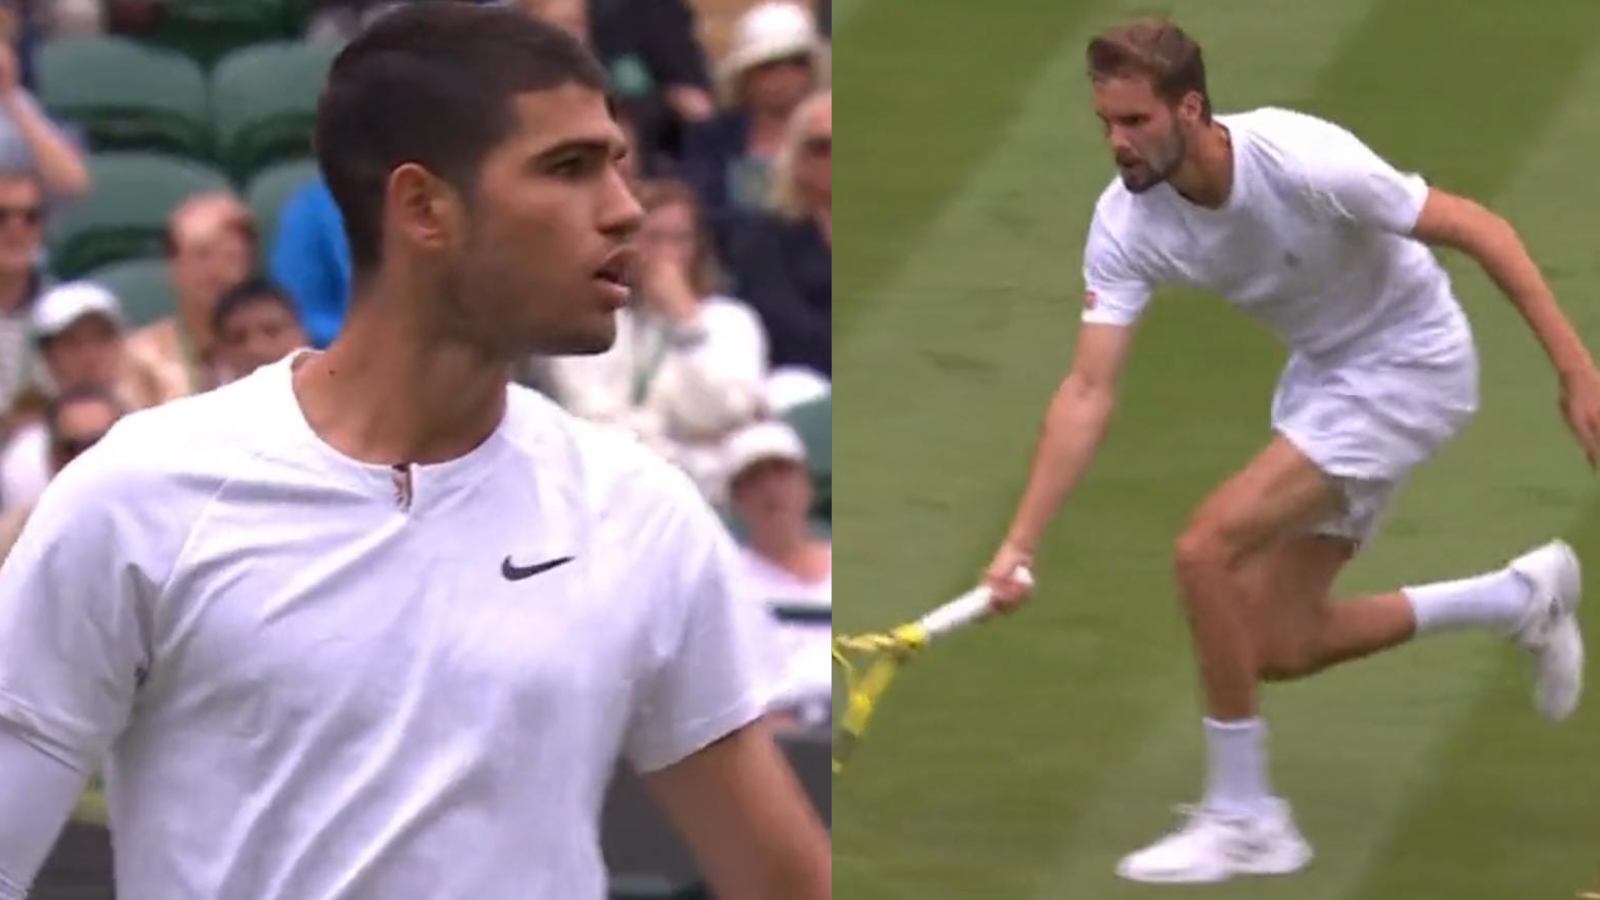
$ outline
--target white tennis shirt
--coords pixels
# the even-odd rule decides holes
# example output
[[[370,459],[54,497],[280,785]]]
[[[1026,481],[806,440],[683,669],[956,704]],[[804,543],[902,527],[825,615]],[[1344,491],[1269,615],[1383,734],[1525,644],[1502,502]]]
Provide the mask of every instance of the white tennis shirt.
[[[639,447],[576,421],[533,392],[512,386],[502,425],[479,447],[449,463],[413,467],[409,501],[393,468],[356,463],[320,441],[305,420],[291,388],[291,357],[228,387],[130,416],[51,485],[0,576],[0,715],[85,771],[105,757],[119,895],[240,900],[602,898],[606,886],[597,826],[605,789],[619,754],[647,772],[670,764],[758,717],[767,697],[750,649],[751,621],[734,587],[732,543],[686,478]]]
[[[1409,237],[1428,194],[1423,177],[1398,171],[1349,131],[1321,119],[1288,110],[1267,108],[1216,118],[1231,135],[1234,168],[1232,188],[1223,208],[1209,209],[1191,203],[1166,182],[1137,195],[1115,179],[1099,198],[1085,249],[1085,322],[1127,325],[1138,319],[1157,284],[1177,284],[1220,294],[1246,314],[1264,324],[1297,353],[1322,363],[1391,350],[1413,359],[1452,351],[1471,336],[1446,274],[1427,246]]]

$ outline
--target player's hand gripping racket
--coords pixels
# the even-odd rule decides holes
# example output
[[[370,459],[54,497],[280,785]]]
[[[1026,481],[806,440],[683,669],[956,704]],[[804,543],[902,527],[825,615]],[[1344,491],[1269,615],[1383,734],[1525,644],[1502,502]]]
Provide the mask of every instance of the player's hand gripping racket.
[[[914,622],[903,624],[887,632],[836,636],[832,639],[836,691],[843,687],[843,711],[836,711],[832,750],[832,770],[835,776],[840,774],[863,735],[879,703],[901,666],[933,640],[981,620],[991,614],[991,592],[985,584],[933,610]],[[1017,568],[1014,578],[1031,587],[1033,582],[1031,574],[1026,568]]]

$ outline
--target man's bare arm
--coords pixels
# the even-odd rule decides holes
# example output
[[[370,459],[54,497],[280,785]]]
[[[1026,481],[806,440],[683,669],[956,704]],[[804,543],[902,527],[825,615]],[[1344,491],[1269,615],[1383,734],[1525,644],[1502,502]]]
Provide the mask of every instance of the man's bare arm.
[[[689,845],[717,897],[727,900],[823,900],[831,897],[831,850],[828,836],[766,724],[758,722],[741,728],[678,762],[645,777],[651,793]]]
[[[1009,580],[1017,565],[1030,565],[1042,535],[1093,460],[1109,428],[1116,401],[1117,386],[1132,344],[1133,327],[1086,323],[1081,327],[1071,369],[1061,382],[1045,414],[1028,482],[1007,535],[986,576],[1003,610],[1025,592]]]
[[[1600,458],[1600,375],[1591,356],[1512,225],[1502,217],[1470,199],[1431,188],[1412,235],[1425,243],[1457,249],[1474,258],[1521,314],[1542,345],[1562,384],[1562,411],[1593,466]]]

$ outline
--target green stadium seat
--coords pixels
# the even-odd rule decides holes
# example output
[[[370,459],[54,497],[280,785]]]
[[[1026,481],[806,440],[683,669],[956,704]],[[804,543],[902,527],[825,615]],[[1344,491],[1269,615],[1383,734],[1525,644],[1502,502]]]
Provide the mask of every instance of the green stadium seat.
[[[120,261],[91,271],[85,277],[102,285],[116,295],[121,305],[129,327],[136,328],[154,322],[176,313],[176,297],[165,258],[141,258]]]
[[[298,38],[302,32],[306,3],[299,0],[166,0],[154,29],[143,37],[153,42],[182,52],[204,67],[210,67],[232,52],[254,44]]]
[[[40,97],[51,116],[81,126],[94,150],[146,150],[172,153],[204,159],[211,153],[207,84],[202,70],[190,60],[173,52],[142,46],[130,40],[112,37],[58,39],[44,44],[38,54]]]
[[[311,159],[300,159],[274,165],[262,171],[250,181],[246,194],[246,199],[255,217],[266,258],[271,259],[273,242],[276,238],[279,215],[286,201],[304,185],[316,179],[319,173],[316,161]]]
[[[832,432],[831,395],[800,404],[787,410],[782,417],[799,435],[805,446],[808,465],[816,493],[812,512],[831,523]]]
[[[210,167],[193,161],[159,154],[127,152],[95,155],[88,160],[95,186],[89,194],[64,206],[51,223],[47,240],[50,253],[50,270],[61,278],[77,278],[90,270],[123,259],[162,255],[166,216],[181,201],[192,194],[231,188],[225,176]]]
[[[311,156],[316,104],[335,50],[327,45],[298,42],[256,45],[235,52],[218,63],[211,80],[211,109],[219,160],[242,183],[271,163]]]

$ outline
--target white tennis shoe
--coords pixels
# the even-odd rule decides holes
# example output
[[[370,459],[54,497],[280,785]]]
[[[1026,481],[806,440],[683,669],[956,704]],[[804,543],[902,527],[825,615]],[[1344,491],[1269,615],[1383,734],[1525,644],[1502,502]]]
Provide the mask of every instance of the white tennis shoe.
[[[1534,696],[1537,709],[1550,719],[1560,721],[1571,715],[1578,705],[1581,694],[1585,651],[1576,613],[1581,593],[1581,566],[1572,548],[1565,541],[1555,540],[1514,559],[1508,567],[1529,581],[1534,587],[1526,613],[1509,635],[1515,642],[1533,654],[1536,679]]]
[[[1272,797],[1261,811],[1251,814],[1218,811],[1201,806],[1181,806],[1177,810],[1187,818],[1182,827],[1148,847],[1124,857],[1117,867],[1117,874],[1126,880],[1148,883],[1215,883],[1241,875],[1274,875],[1294,873],[1308,865],[1313,856],[1311,848],[1295,826],[1288,803]]]

